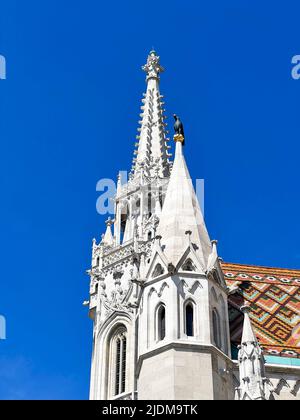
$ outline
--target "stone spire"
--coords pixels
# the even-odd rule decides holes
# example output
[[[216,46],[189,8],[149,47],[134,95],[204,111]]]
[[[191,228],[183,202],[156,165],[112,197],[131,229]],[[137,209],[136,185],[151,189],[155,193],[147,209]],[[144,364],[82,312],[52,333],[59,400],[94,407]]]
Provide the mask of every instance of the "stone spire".
[[[265,386],[266,384],[263,354],[256,337],[252,328],[249,313],[250,309],[247,305],[240,308],[244,314],[244,321],[241,345],[239,351],[238,356],[240,379],[240,385],[237,391],[237,399],[244,400],[266,400]]]
[[[109,246],[113,246],[114,244],[114,240],[111,229],[111,225],[113,224],[113,220],[109,217],[108,218],[105,222],[107,227],[106,226],[106,231],[103,237],[102,242],[104,245]]]
[[[186,250],[190,242],[205,272],[209,257],[212,251],[212,247],[192,182],[185,160],[183,153],[183,145],[184,139],[182,135],[176,134],[174,138],[176,145],[175,159],[161,215],[157,234],[162,237],[161,242],[164,246],[164,251],[170,263],[175,266],[183,255]],[[190,232],[188,239],[186,232]]]
[[[137,137],[136,149],[134,153],[133,165],[132,170],[134,178],[138,177],[142,170],[146,176],[154,176],[157,174],[161,177],[165,177],[169,176],[170,170],[170,164],[168,159],[171,155],[167,150],[171,147],[167,145],[166,129],[165,131],[166,124],[165,121],[163,96],[160,95],[159,86],[160,73],[164,71],[160,64],[160,58],[153,49],[148,55],[147,62],[142,68],[146,73],[146,78],[147,88],[142,101],[143,104],[141,108],[142,112],[140,115],[141,119],[139,122],[140,126],[138,129],[139,133]]]

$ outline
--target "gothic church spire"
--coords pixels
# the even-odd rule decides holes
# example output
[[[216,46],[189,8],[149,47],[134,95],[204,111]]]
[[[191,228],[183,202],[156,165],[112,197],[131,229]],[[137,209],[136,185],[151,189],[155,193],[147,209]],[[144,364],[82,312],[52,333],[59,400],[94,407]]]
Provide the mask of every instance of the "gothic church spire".
[[[154,176],[158,174],[161,178],[169,176],[170,170],[170,163],[168,158],[172,155],[168,151],[169,147],[167,144],[165,116],[164,113],[164,103],[160,94],[159,87],[159,83],[160,75],[164,70],[160,63],[160,58],[153,49],[148,55],[147,62],[142,68],[146,73],[146,78],[147,88],[142,101],[140,127],[138,128],[139,134],[137,137],[138,142],[136,144],[137,148],[134,153],[133,165],[132,170],[134,178],[137,178],[142,171],[148,176]]]

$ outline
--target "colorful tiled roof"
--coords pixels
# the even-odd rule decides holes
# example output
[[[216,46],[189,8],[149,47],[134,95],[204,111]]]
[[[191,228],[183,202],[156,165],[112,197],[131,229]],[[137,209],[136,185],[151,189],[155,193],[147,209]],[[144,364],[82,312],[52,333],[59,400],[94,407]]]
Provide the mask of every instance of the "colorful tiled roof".
[[[227,284],[231,291],[229,298],[229,312],[231,340],[234,345],[240,345],[243,316],[239,308],[244,304],[249,304],[251,308],[250,316],[258,339],[265,353],[271,355],[277,355],[289,357],[300,357],[300,270],[296,270],[228,263],[222,262],[222,267]]]

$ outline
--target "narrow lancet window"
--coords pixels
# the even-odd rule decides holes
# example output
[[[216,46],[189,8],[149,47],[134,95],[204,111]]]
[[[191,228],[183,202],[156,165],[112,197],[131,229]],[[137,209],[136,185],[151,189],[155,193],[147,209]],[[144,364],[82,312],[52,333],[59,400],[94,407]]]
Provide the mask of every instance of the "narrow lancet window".
[[[194,313],[193,304],[189,302],[186,306],[185,309],[185,313],[186,331],[186,335],[189,336],[194,336]]]
[[[221,344],[220,319],[218,312],[216,309],[214,309],[212,314],[213,322],[213,336],[215,345],[219,348],[221,348]]]
[[[114,351],[115,356],[114,359],[114,366],[111,367],[114,368],[114,395],[118,395],[125,392],[126,386],[126,353],[127,347],[126,334],[126,330],[120,330],[113,339]]]
[[[166,327],[165,310],[165,306],[163,305],[161,305],[158,310],[158,340],[160,341],[164,339],[165,337]]]

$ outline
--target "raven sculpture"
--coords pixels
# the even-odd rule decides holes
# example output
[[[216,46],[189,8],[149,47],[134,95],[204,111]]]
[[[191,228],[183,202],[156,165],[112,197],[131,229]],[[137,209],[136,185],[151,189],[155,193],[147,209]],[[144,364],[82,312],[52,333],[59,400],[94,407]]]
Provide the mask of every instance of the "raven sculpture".
[[[183,136],[184,139],[184,132],[183,125],[179,117],[175,114],[173,115],[175,120],[174,127],[175,134],[179,134]]]

